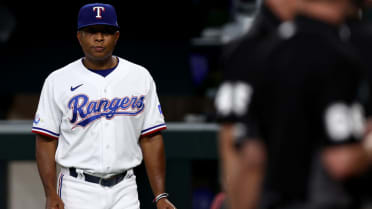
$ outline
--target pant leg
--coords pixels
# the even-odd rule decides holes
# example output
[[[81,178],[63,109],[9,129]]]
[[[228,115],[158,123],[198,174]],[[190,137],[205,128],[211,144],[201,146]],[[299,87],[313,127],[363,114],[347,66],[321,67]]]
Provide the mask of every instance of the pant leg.
[[[112,187],[111,188],[110,194],[112,197],[112,205],[111,209],[139,209],[140,207],[140,203],[139,203],[137,187],[136,181],[136,177],[131,169],[128,173],[126,178],[124,179],[118,184]]]
[[[108,194],[104,191],[102,186],[100,185],[84,181],[84,180],[73,177],[67,174],[61,173],[59,180],[58,192],[65,206],[65,209],[105,209],[108,201]]]

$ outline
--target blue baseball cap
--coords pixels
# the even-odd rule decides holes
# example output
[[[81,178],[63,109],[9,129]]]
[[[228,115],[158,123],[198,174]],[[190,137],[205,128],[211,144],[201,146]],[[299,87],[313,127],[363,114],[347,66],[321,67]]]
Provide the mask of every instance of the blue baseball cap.
[[[117,17],[115,9],[112,5],[108,4],[98,3],[94,3],[92,4],[87,4],[81,7],[78,16],[78,30],[82,29],[81,28],[93,25],[107,25],[119,28],[119,26],[117,22]]]

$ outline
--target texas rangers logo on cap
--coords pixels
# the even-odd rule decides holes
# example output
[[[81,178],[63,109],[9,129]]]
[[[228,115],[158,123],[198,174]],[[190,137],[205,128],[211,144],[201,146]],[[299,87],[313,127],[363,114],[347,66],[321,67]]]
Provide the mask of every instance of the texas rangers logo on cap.
[[[105,12],[105,7],[97,6],[98,7],[93,7],[93,10],[94,12],[97,11],[96,19],[102,19],[101,12]]]
[[[117,17],[115,9],[112,5],[108,4],[98,3],[94,3],[92,4],[87,4],[81,7],[78,16],[78,30],[82,29],[81,28],[93,25],[107,25],[119,28],[119,26],[117,22]]]

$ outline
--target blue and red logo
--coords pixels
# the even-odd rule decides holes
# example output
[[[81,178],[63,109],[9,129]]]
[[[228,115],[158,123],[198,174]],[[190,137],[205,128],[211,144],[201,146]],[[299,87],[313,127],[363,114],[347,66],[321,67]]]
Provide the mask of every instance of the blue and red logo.
[[[144,102],[145,96],[132,96],[130,99],[128,96],[121,98],[115,98],[110,100],[105,98],[98,100],[93,100],[91,102],[87,96],[83,94],[79,94],[70,99],[68,103],[68,108],[72,109],[73,113],[70,122],[76,125],[73,128],[80,126],[84,127],[94,121],[104,117],[109,120],[118,115],[125,116],[123,115],[131,116],[135,116],[142,112],[145,106]]]

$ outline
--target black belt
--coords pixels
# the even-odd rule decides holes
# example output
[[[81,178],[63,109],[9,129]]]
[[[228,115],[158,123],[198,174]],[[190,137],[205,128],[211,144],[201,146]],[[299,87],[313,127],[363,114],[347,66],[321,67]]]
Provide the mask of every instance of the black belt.
[[[88,174],[84,173],[84,175],[85,181],[93,183],[100,184],[100,185],[110,187],[115,185],[124,179],[127,173],[127,171],[124,172],[108,178],[102,178]],[[74,177],[77,177],[78,175],[76,171],[76,168],[69,168],[70,175]]]

